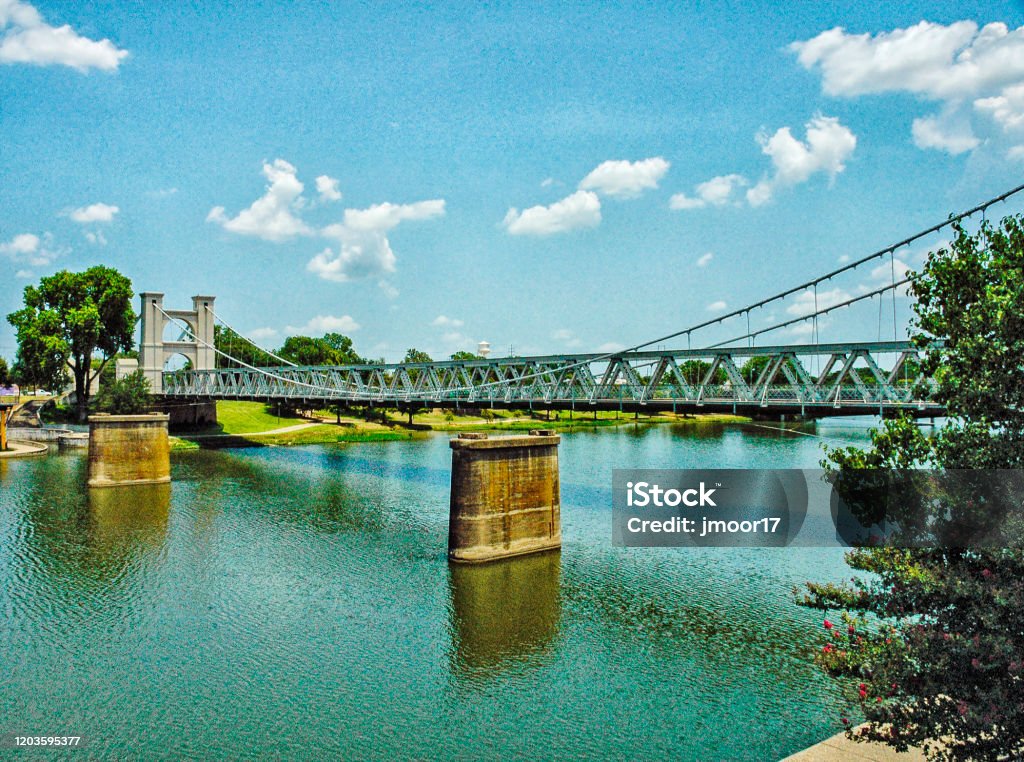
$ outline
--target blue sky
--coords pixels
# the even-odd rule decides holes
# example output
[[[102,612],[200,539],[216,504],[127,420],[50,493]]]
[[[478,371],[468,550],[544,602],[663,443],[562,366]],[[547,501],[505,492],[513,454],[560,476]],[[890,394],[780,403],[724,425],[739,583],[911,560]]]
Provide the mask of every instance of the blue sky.
[[[488,339],[498,354],[612,349],[668,333],[859,257],[1022,182],[1024,155],[1024,12],[1019,4],[734,4],[621,6],[617,4],[248,4],[243,11],[212,3],[0,2],[0,314],[18,308],[23,286],[57,270],[109,263],[129,276],[138,290],[165,291],[169,306],[184,306],[194,293],[215,294],[221,317],[266,346],[278,346],[289,333],[348,332],[362,354],[396,360],[412,345],[442,357]],[[877,302],[822,322],[821,339],[872,338],[893,334],[891,305],[880,328]],[[821,300],[841,300],[889,277],[869,267],[822,289]],[[757,326],[799,315],[807,303],[798,296],[752,317]],[[0,355],[14,357],[14,337],[6,323],[0,327]],[[704,333],[708,342],[743,332],[737,324]],[[778,344],[808,339],[798,328],[773,335]],[[928,247],[900,253],[911,268]],[[1024,203],[1012,202],[997,212],[1020,212]],[[901,297],[897,323],[908,314]]]

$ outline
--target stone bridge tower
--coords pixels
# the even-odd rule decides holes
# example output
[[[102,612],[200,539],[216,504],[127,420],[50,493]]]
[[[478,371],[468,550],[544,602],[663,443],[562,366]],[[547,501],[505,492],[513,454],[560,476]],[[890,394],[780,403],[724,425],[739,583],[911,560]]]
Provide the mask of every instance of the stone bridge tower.
[[[163,310],[163,293],[143,292],[141,296],[141,340],[138,365],[149,382],[152,394],[161,394],[164,368],[167,359],[176,354],[184,355],[196,370],[207,370],[216,368],[216,354],[213,348],[215,320],[213,310],[215,296],[192,296],[193,306],[191,310]],[[184,335],[181,340],[164,341],[164,330],[169,323],[176,326],[186,323],[192,336]]]

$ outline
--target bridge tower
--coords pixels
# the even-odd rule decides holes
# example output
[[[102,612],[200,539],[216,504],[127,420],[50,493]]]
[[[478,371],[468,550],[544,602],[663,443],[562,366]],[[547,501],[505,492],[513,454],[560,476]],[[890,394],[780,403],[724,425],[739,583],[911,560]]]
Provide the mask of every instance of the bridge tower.
[[[176,354],[184,355],[196,370],[213,370],[216,366],[216,354],[213,348],[215,320],[213,310],[215,297],[199,295],[192,297],[193,306],[191,310],[163,310],[163,294],[156,292],[142,292],[141,296],[141,339],[138,366],[150,384],[152,393],[160,395],[163,391],[163,370],[167,359]],[[168,322],[174,325],[187,324],[192,337],[185,335],[175,341],[165,341],[163,337]]]

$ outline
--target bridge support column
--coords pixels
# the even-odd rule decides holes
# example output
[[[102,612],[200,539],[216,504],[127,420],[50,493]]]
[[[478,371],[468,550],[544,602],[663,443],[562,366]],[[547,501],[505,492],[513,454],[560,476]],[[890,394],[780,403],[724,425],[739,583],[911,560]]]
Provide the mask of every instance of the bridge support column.
[[[453,452],[452,467],[448,554],[451,561],[474,563],[561,548],[558,449],[560,437],[549,431],[533,431],[529,436],[489,437],[485,434],[463,434],[449,442]]]
[[[145,484],[170,483],[168,424],[169,415],[164,414],[132,415],[117,415],[95,414],[90,419],[88,478],[88,487],[106,487]]]

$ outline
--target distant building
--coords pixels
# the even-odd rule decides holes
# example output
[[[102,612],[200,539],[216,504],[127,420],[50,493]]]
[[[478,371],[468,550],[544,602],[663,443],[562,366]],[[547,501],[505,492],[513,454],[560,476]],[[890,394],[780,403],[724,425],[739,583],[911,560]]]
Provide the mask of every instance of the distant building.
[[[485,341],[480,341],[478,344],[477,354],[481,357],[486,359],[491,352],[490,343]]]

